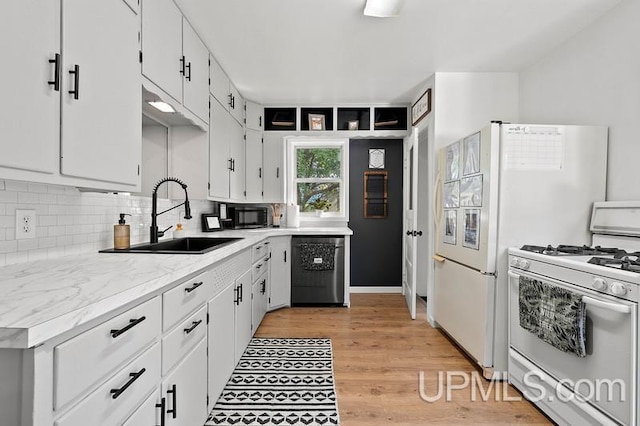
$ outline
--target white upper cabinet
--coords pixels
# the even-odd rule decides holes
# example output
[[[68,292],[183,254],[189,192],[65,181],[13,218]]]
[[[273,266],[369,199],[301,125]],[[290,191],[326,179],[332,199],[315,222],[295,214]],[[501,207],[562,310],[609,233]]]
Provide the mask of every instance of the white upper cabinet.
[[[0,18],[0,38],[2,42],[3,65],[0,69],[0,89],[3,99],[0,109],[0,166],[47,173],[54,173],[57,169],[55,148],[59,143],[59,103],[61,62],[60,55],[60,0],[43,0],[35,1],[11,0],[3,2]]]
[[[210,55],[210,66],[209,70],[210,80],[210,87],[209,85],[210,92],[213,96],[223,107],[227,111],[229,111],[230,103],[230,93],[229,89],[230,85],[230,81],[226,74],[214,57]]]
[[[0,129],[0,178],[69,185],[110,190],[136,190],[140,184],[139,176],[141,129],[140,102],[139,23],[137,14],[122,0],[97,0],[77,1],[11,0],[4,3],[0,26],[0,36],[3,41],[3,55],[6,65],[0,71],[0,88],[4,99]]]
[[[182,54],[182,14],[172,0],[143,0],[142,7],[142,48],[143,54],[142,73],[149,79],[177,101],[182,103],[182,84],[184,68],[184,62]]]
[[[209,196],[218,199],[229,199],[229,185],[231,165],[230,149],[229,145],[230,141],[229,116],[228,112],[212,98],[211,102],[209,144]]]
[[[232,83],[230,83],[229,90],[230,94],[229,95],[229,110],[231,114],[234,118],[239,124],[244,125],[244,100],[242,96],[236,88]]]
[[[263,116],[264,108],[260,105],[256,103],[250,101],[246,101],[245,106],[245,124],[247,129],[258,131],[263,131]]]
[[[246,138],[246,201],[252,203],[261,203],[263,199],[263,153],[262,134],[258,132],[247,130],[245,134]]]
[[[263,145],[263,201],[270,203],[285,203],[284,167],[284,157],[285,153],[283,136],[275,132],[265,132],[263,135],[264,140]]]
[[[185,65],[184,86],[183,94],[184,96],[183,102],[186,107],[205,122],[208,120],[209,108],[209,64],[208,66],[209,54],[207,48],[187,21],[183,17],[183,53],[186,61]]]
[[[138,17],[124,2],[117,0],[87,0],[81,1],[63,0],[62,7],[62,79],[63,83],[62,100],[62,118],[61,173],[70,176],[134,185],[138,184],[141,149],[141,89],[138,37]]]
[[[208,92],[207,88],[209,84],[208,60],[209,56],[208,50],[172,0],[144,0],[142,7],[142,71],[143,75],[177,101],[183,105],[204,122],[208,121]]]
[[[230,157],[232,161],[232,167],[230,175],[230,179],[229,196],[230,200],[241,202],[245,201],[246,192],[245,187],[245,144],[243,127],[238,123],[229,115],[227,115],[229,121],[228,126],[230,130]]]

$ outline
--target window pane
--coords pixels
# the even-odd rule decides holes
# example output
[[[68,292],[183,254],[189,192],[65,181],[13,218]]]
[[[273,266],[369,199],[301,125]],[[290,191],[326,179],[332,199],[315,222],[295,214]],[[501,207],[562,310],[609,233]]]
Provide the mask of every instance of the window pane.
[[[337,178],[341,177],[341,148],[296,148],[297,172],[297,178]]]
[[[297,183],[297,202],[302,212],[313,212],[316,210],[323,210],[329,212],[340,212],[340,184],[336,182],[328,183]]]

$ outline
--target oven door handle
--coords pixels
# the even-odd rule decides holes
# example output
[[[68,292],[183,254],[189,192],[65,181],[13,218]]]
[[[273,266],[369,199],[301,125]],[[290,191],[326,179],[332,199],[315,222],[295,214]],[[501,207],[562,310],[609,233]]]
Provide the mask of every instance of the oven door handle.
[[[588,296],[582,296],[582,302],[586,304],[617,312],[627,314],[631,313],[631,306],[627,305],[620,304],[602,301]]]

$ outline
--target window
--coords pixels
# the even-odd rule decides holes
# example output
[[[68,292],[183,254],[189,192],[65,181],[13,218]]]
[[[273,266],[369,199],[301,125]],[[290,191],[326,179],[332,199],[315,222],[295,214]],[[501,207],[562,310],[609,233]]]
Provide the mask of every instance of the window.
[[[290,139],[288,147],[291,175],[289,190],[289,203],[300,205],[301,217],[339,218],[337,219],[347,220],[346,191],[346,171],[348,160],[346,146],[346,140],[326,140]]]

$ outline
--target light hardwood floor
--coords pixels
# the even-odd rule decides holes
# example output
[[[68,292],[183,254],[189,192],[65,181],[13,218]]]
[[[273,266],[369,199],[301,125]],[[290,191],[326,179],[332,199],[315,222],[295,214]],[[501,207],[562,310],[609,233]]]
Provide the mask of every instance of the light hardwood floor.
[[[420,398],[419,373],[424,372],[424,395],[436,396],[438,372],[462,372],[452,380],[452,384],[462,384],[464,372],[470,375],[478,370],[440,331],[428,326],[423,306],[418,320],[410,320],[403,296],[395,295],[352,294],[350,308],[299,308],[283,309],[267,314],[257,332],[255,337],[329,337],[332,341],[338,405],[342,426],[405,425],[439,424],[443,425],[498,424],[543,425],[552,423],[526,400],[510,401],[505,400],[501,382],[495,383],[486,401],[482,401],[481,390],[488,392],[491,383],[481,379],[482,390],[476,386],[476,400],[472,402],[470,386],[463,390],[452,390],[449,402],[445,394],[437,402],[426,402]],[[507,398],[518,398],[522,396],[513,388],[504,384],[507,388]]]

